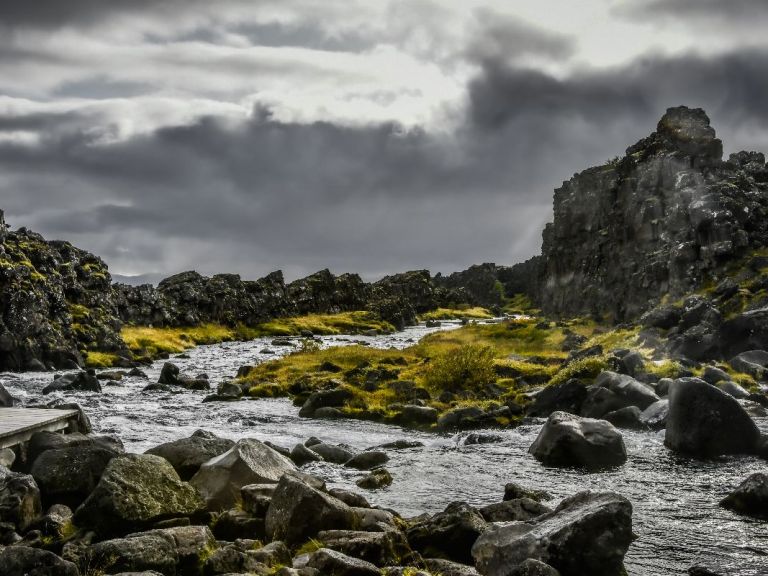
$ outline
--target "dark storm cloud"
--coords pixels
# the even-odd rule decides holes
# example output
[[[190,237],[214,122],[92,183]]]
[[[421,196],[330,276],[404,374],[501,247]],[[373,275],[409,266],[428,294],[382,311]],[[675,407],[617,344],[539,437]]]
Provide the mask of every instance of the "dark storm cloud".
[[[140,12],[161,4],[171,4],[175,1],[162,0],[158,1],[154,0],[39,0],[29,1],[10,0],[0,4],[0,23],[15,26],[26,26],[52,28],[75,24],[91,24],[111,15],[135,12]]]

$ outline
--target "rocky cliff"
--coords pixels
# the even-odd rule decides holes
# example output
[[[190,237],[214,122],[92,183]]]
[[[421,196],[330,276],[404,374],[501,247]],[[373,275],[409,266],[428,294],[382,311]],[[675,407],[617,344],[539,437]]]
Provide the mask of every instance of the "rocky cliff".
[[[617,321],[635,318],[665,297],[674,300],[710,282],[718,282],[725,265],[751,250],[768,244],[768,171],[763,154],[743,151],[723,161],[722,145],[703,110],[680,107],[668,109],[653,134],[627,149],[625,156],[575,175],[554,192],[554,221],[544,230],[542,247],[540,299],[544,312],[558,316],[593,315]]]
[[[0,210],[0,370],[14,370],[52,368],[71,368],[83,363],[81,352],[89,350],[106,350],[118,353],[125,351],[120,335],[120,325],[111,295],[111,279],[107,267],[101,259],[66,242],[45,240],[39,235],[22,228],[16,231],[9,231]]]

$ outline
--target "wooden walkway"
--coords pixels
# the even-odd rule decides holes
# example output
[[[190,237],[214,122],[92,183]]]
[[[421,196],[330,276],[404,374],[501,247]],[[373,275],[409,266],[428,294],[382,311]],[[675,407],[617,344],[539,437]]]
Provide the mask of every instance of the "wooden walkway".
[[[56,432],[70,429],[77,430],[78,410],[43,409],[33,408],[0,408],[0,449],[10,447],[24,442],[30,439],[35,432],[46,431]]]

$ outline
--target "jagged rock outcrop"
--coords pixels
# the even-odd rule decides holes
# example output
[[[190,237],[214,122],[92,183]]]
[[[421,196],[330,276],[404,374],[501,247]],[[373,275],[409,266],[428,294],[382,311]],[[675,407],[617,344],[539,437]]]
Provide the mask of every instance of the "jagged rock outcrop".
[[[83,364],[83,351],[93,350],[110,351],[120,354],[126,353],[120,335],[120,321],[112,299],[111,278],[106,265],[100,258],[62,241],[47,241],[40,235],[23,228],[10,232],[0,210],[0,370],[42,369],[46,367],[73,368]]]
[[[703,110],[681,107],[668,109],[653,134],[627,149],[627,156],[577,174],[554,193],[554,221],[543,231],[541,303],[545,313],[565,316],[592,314],[618,320],[633,319],[665,296],[676,299],[700,287],[705,281],[718,280],[724,264],[744,254],[749,248],[768,244],[768,172],[763,154],[752,152],[734,153],[726,163],[722,159],[722,145]]]

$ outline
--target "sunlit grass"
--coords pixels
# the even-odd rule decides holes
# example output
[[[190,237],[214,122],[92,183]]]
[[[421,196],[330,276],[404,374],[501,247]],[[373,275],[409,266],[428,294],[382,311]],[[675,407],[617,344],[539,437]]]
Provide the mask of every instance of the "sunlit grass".
[[[462,318],[473,319],[489,319],[493,318],[493,314],[485,308],[479,307],[461,307],[457,308],[439,308],[433,311],[422,314],[418,317],[422,321],[449,320]]]

